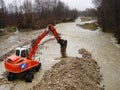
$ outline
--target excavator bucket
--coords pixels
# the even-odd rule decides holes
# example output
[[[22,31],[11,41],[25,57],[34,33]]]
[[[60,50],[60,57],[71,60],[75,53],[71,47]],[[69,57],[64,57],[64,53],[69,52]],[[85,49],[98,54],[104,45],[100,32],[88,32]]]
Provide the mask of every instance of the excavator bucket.
[[[66,52],[67,44],[67,40],[61,39],[61,38],[58,34],[56,30],[52,24],[49,24],[49,27],[48,27],[50,31],[52,31],[56,39],[60,45],[61,51],[61,56],[64,57],[62,58],[67,57]]]
[[[62,58],[68,57],[67,56],[66,52],[67,44],[67,40],[60,39],[59,43],[60,43],[61,54]]]

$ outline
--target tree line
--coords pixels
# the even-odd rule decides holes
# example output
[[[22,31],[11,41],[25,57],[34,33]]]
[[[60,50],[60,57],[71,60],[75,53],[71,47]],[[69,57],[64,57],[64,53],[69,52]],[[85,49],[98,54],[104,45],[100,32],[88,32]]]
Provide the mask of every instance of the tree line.
[[[95,5],[97,9],[97,16],[99,25],[101,26],[104,32],[107,32],[114,33],[115,37],[118,39],[118,43],[120,43],[120,7],[119,3],[120,5],[120,0],[93,0],[93,2]]]
[[[61,1],[59,0],[34,0],[34,2],[30,0],[23,0],[25,1],[21,4],[11,3],[7,5],[5,3],[3,0],[0,0],[0,28],[3,28],[7,26],[13,26],[23,29],[37,29],[45,27],[49,24],[51,23],[54,24],[65,21],[70,20],[74,20],[78,15],[78,11],[75,9],[71,9]]]
[[[96,14],[97,12],[95,8],[87,8],[83,11],[80,11],[79,14],[80,16],[91,17],[96,17]]]

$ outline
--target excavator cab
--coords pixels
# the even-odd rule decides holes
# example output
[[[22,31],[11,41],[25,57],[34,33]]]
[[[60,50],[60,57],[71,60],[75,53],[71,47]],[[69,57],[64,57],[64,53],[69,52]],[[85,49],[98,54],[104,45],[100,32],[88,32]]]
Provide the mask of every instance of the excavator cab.
[[[19,47],[15,49],[15,55],[20,57],[27,58],[28,57],[29,49],[28,47]]]

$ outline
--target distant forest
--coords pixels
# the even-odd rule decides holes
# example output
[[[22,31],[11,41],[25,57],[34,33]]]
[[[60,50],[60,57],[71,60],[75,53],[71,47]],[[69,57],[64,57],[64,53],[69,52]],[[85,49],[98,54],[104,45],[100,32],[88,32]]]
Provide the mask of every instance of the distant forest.
[[[120,43],[120,4],[120,0],[93,0],[93,2],[97,9],[91,8],[86,9],[86,11],[79,12],[75,9],[71,9],[61,1],[59,0],[34,0],[34,2],[30,2],[33,0],[24,0],[24,2],[23,3],[19,5],[15,3],[11,3],[7,5],[5,3],[3,0],[0,0],[0,28],[3,28],[8,26],[12,26],[17,27],[21,29],[37,29],[45,27],[49,24],[51,23],[54,24],[62,22],[71,21],[78,17],[78,15],[85,16],[90,16],[95,17],[97,16],[99,26],[103,29],[104,32],[107,32],[114,33],[115,37],[118,39],[118,43]]]
[[[12,26],[17,27],[21,29],[37,29],[45,27],[49,24],[51,23],[54,24],[61,22],[70,21],[68,20],[73,20],[78,17],[78,11],[75,9],[71,9],[61,1],[59,0],[34,0],[34,2],[31,2],[31,0],[24,0],[24,2],[23,3],[19,5],[15,3],[11,3],[7,5],[5,4],[4,0],[0,0],[0,28],[3,28],[7,26]]]
[[[95,5],[97,10],[97,14],[96,14],[98,19],[98,23],[102,28],[104,32],[107,32],[114,33],[115,37],[118,39],[118,43],[120,43],[120,0],[93,0],[93,2]]]

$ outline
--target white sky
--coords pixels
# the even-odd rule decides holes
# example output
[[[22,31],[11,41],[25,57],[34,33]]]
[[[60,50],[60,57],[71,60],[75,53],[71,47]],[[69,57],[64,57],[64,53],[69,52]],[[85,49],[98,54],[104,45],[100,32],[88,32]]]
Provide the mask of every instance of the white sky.
[[[93,7],[92,8],[95,6],[92,4],[92,0],[60,0],[66,3],[64,4],[66,4],[71,8],[75,8],[79,10],[85,10],[87,8]],[[4,0],[6,3],[10,3],[8,2],[13,3],[13,1],[15,2],[16,1],[18,3],[20,3],[24,0]],[[31,0],[31,1],[32,1],[33,0]]]
[[[95,6],[92,4],[92,0],[60,0],[64,2],[69,6],[71,7],[69,8],[75,8],[79,10],[85,10],[87,8],[91,8],[89,7],[93,8]]]
[[[20,3],[24,0],[4,0],[6,4],[13,3],[17,3],[15,2]]]

